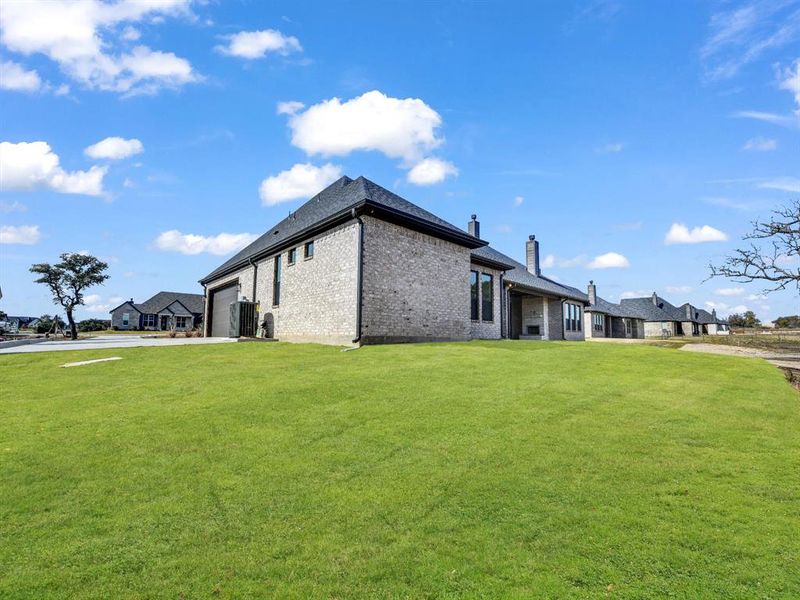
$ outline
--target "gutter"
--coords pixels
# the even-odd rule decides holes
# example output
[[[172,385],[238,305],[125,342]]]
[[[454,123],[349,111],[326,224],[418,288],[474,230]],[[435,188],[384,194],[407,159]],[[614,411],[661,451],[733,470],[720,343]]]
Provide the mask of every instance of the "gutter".
[[[364,237],[364,224],[355,207],[351,212],[352,217],[358,222],[359,229],[358,236],[357,274],[356,328],[356,335],[351,342],[354,344],[360,344],[362,335],[362,315],[363,293],[363,259]]]

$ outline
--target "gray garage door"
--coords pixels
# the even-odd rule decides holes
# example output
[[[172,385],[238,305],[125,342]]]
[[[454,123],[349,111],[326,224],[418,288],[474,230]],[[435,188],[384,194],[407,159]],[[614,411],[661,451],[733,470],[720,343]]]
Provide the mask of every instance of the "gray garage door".
[[[213,292],[212,305],[211,337],[229,337],[230,321],[230,304],[237,301],[238,295],[238,284],[234,284],[230,286]]]

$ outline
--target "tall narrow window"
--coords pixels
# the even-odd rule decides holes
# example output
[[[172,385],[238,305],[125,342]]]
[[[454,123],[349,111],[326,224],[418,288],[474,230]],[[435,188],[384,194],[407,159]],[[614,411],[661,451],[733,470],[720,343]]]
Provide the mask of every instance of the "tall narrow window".
[[[476,321],[479,319],[479,300],[478,277],[478,271],[470,271],[470,300],[471,320]]]
[[[274,260],[273,290],[273,306],[278,306],[280,303],[281,270],[281,255],[277,255]]]
[[[314,243],[315,242],[311,241],[305,244],[304,249],[304,257],[305,259],[309,259],[313,258],[314,254]]]
[[[581,330],[582,332],[582,306],[578,305],[575,305],[576,319],[576,330],[580,332]]]
[[[297,248],[293,248],[288,251],[288,264],[290,265],[294,265],[296,261],[297,253]]]
[[[491,274],[483,273],[481,275],[481,296],[482,320],[489,322],[493,321],[493,277]]]

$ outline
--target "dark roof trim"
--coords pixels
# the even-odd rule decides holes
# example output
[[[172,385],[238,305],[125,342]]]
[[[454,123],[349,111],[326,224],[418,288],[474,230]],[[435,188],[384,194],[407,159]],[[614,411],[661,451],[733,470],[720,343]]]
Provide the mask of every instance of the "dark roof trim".
[[[176,298],[170,302],[156,313],[148,313],[151,314],[158,314],[165,310],[169,310],[173,314],[175,313],[169,307],[176,302],[182,306],[189,314],[198,314],[200,313],[195,313],[186,307],[180,300]]]
[[[110,314],[121,308],[126,305],[128,305],[141,314],[144,314],[135,306],[136,305],[129,300],[110,310],[109,313]]]
[[[299,242],[316,234],[327,231],[360,215],[367,215],[376,217],[386,221],[402,225],[410,229],[431,235],[472,249],[488,245],[488,242],[474,237],[465,232],[461,232],[443,227],[400,211],[375,203],[370,200],[364,200],[359,203],[346,208],[280,242],[251,255],[231,265],[224,270],[201,279],[199,283],[205,286],[210,282],[235,272],[257,260],[273,255],[295,245]]]
[[[513,265],[493,260],[489,258],[478,256],[474,254],[471,254],[471,263],[484,266],[498,270],[503,271],[507,271],[516,267]]]
[[[585,305],[588,304],[588,301],[570,294],[568,293],[560,294],[556,294],[517,282],[508,282],[510,289],[520,288],[524,290],[529,291],[538,296],[544,296],[558,299],[562,301],[572,301],[581,302]]]

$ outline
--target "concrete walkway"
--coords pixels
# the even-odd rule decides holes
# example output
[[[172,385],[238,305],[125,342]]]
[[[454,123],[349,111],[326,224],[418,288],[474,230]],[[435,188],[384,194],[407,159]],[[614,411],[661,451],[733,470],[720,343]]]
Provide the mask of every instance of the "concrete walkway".
[[[58,340],[48,341],[9,348],[0,348],[0,354],[8,354],[73,350],[92,350],[137,347],[195,345],[216,344],[237,342],[236,338],[220,338],[216,337],[190,338],[182,337],[168,338],[160,338],[130,335],[102,335],[94,337],[76,340]]]

